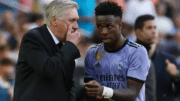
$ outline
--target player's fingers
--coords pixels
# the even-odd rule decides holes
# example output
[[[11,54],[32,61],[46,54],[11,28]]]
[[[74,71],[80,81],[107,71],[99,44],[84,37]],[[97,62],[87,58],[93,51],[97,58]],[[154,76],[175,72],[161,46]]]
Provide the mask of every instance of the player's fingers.
[[[86,92],[88,96],[92,97],[96,97],[97,95],[97,93],[95,92]]]
[[[96,99],[100,100],[103,99],[103,96],[96,96]]]
[[[91,92],[97,92],[99,90],[97,88],[93,88],[85,87],[86,91]]]
[[[87,83],[88,84],[93,84],[97,81],[94,80],[92,80]]]
[[[94,84],[85,84],[86,87],[93,88],[97,88],[98,86]]]
[[[92,80],[92,81],[87,82],[89,83],[84,83],[85,86],[96,86],[95,83],[96,85],[96,81]]]

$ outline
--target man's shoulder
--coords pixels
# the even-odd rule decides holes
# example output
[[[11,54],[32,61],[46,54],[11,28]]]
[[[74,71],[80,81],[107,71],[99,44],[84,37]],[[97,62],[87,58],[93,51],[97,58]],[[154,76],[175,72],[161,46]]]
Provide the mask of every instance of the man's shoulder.
[[[26,38],[35,39],[40,40],[38,39],[42,38],[43,33],[42,35],[41,32],[42,27],[37,27],[32,29],[31,29],[27,31],[24,35],[22,39],[28,39]]]
[[[160,57],[164,57],[170,59],[174,59],[175,57],[171,54],[160,51],[156,50],[156,54],[160,56]]]
[[[38,36],[36,35],[40,34],[40,27],[36,27],[38,28],[34,28],[27,31],[24,35],[24,37],[31,36]]]

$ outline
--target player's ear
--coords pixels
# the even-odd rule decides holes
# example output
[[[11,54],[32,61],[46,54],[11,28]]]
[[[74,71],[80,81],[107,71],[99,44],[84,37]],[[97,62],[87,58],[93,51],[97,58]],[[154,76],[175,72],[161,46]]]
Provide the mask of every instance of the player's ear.
[[[122,27],[122,23],[120,21],[119,25],[119,29],[121,32]]]

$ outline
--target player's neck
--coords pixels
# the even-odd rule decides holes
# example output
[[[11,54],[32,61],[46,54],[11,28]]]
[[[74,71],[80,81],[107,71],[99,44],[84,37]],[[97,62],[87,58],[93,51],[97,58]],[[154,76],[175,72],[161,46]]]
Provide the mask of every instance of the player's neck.
[[[123,37],[122,36],[119,40],[114,43],[109,45],[107,44],[105,44],[105,50],[109,51],[110,52],[115,51],[119,49],[121,49],[121,48],[124,44],[126,40],[127,39]]]

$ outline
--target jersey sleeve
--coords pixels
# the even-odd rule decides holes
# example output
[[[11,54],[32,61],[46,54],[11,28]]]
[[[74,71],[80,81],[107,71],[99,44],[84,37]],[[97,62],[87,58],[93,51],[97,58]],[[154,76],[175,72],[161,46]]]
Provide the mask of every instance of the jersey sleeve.
[[[150,63],[146,49],[142,46],[143,47],[140,47],[134,52],[133,53],[130,57],[129,60],[129,68],[127,72],[127,77],[136,79],[142,81],[146,81],[146,77],[147,77],[150,66]]]
[[[89,49],[86,55],[85,60],[85,76],[84,81],[87,82],[91,80],[93,80],[93,69],[92,62],[93,58],[92,60],[93,54],[93,53],[91,49]]]

